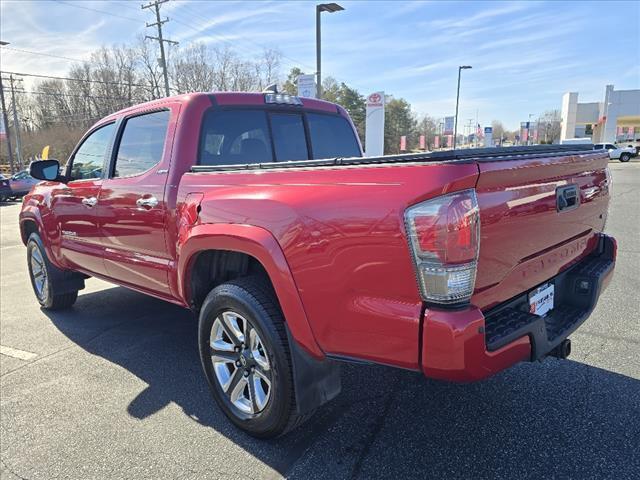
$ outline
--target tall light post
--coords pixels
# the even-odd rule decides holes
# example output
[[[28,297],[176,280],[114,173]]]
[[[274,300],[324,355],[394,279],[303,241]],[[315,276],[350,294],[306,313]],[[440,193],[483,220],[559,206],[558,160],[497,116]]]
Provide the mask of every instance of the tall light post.
[[[317,94],[317,98],[322,98],[321,71],[321,13],[324,12],[332,13],[344,10],[343,7],[336,3],[330,3],[326,4],[320,4],[316,5],[316,62],[317,88],[316,86]]]
[[[460,91],[461,71],[464,69],[470,69],[473,67],[468,65],[459,66],[458,76],[457,89],[456,106],[455,119],[454,130],[453,147],[454,151],[456,149],[457,137],[458,112],[459,108],[459,95]]]

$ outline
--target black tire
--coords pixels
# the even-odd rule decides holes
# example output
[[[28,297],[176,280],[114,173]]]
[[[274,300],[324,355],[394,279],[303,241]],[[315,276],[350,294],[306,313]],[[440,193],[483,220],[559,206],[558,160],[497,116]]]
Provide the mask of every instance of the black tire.
[[[40,236],[36,233],[32,233],[27,243],[27,260],[31,284],[38,301],[43,308],[50,310],[61,310],[69,308],[76,302],[78,294],[78,290],[68,292],[60,294],[55,294],[56,289],[55,278],[60,278],[64,272],[51,264],[47,256]],[[37,280],[34,275],[35,264],[41,264],[44,272],[44,281],[41,288],[37,284]]]
[[[622,153],[619,159],[620,161],[624,163],[629,161],[631,157],[631,155],[627,153]]]
[[[214,288],[204,300],[199,316],[199,346],[202,365],[213,396],[219,406],[232,423],[252,436],[259,438],[271,438],[279,436],[298,426],[309,415],[297,416],[296,409],[291,359],[283,316],[274,293],[268,281],[258,277],[247,277],[231,281]],[[257,333],[265,348],[265,355],[268,359],[271,378],[270,395],[263,409],[254,413],[247,413],[240,410],[232,402],[232,393],[227,394],[216,376],[212,354],[211,340],[214,323],[224,312],[229,313],[234,312],[243,317]],[[226,366],[230,378],[245,367],[236,362],[235,370]],[[256,396],[254,387],[252,399]],[[242,353],[235,353],[239,357]]]

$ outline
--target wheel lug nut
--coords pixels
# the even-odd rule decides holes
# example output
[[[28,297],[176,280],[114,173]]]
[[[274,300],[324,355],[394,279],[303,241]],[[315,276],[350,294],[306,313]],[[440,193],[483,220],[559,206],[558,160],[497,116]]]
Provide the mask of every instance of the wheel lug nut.
[[[236,366],[240,367],[241,363],[240,361],[236,361],[235,364]]]
[[[249,371],[245,370],[244,375],[246,377],[248,377],[249,373]]]

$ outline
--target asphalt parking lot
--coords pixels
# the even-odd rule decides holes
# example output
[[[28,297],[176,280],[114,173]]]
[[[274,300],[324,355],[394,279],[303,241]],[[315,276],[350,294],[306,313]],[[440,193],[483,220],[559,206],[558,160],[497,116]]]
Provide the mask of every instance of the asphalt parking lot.
[[[613,196],[607,230],[619,240],[619,257],[614,279],[590,319],[573,336],[573,353],[569,360],[548,359],[541,363],[523,364],[481,383],[459,385],[426,380],[417,374],[383,367],[344,366],[342,395],[321,409],[314,418],[285,438],[267,442],[255,440],[235,429],[218,410],[209,395],[199,363],[196,342],[196,323],[189,311],[91,278],[72,311],[50,314],[39,309],[28,280],[25,256],[17,228],[18,204],[0,204],[1,229],[0,364],[0,478],[5,479],[173,478],[180,479],[223,478],[524,478],[640,478],[640,176],[640,158],[626,164],[612,162]]]

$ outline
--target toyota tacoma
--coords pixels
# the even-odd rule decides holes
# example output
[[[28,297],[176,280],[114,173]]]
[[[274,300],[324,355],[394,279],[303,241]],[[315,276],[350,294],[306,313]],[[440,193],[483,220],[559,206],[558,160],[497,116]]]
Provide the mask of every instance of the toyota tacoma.
[[[611,187],[607,151],[593,151],[590,144],[476,149],[365,158],[353,124],[343,108],[330,102],[273,93],[196,93],[157,100],[114,113],[95,124],[82,139],[60,172],[56,159],[31,163],[30,175],[42,180],[24,199],[19,221],[34,292],[43,309],[71,308],[88,277],[97,277],[190,309],[199,317],[198,337],[201,362],[215,402],[236,426],[262,439],[286,433],[339,393],[341,362],[381,364],[421,372],[427,377],[453,381],[478,381],[520,362],[569,355],[569,335],[587,319],[611,278],[616,256],[616,241],[604,232]]]

